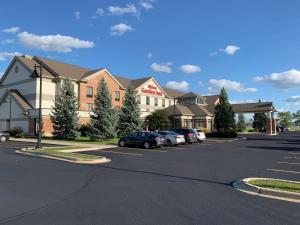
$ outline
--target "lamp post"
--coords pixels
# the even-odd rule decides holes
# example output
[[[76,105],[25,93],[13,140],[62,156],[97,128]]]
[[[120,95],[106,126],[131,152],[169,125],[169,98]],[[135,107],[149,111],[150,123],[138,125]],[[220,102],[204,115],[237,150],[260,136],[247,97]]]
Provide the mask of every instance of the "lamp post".
[[[174,97],[173,111],[173,129],[177,128],[176,127],[175,123],[176,123],[175,115],[176,107],[176,98]]]
[[[38,123],[38,135],[36,149],[38,149],[42,148],[42,142],[41,144],[42,134],[42,64],[38,65],[35,64],[34,69],[34,73],[33,71],[32,77],[37,78],[39,77],[40,79],[40,83],[39,100],[39,106]],[[39,67],[39,75],[37,71],[37,70]]]

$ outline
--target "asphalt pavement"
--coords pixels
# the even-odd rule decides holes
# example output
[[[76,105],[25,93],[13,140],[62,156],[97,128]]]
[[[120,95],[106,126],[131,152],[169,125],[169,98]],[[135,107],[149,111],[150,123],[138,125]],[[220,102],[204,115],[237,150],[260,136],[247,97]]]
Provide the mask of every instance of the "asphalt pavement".
[[[236,190],[231,185],[234,181],[247,177],[272,177],[300,181],[300,133],[288,133],[278,136],[249,136],[247,140],[242,139],[232,142],[223,141],[217,142],[208,140],[204,143],[147,150],[136,148],[115,148],[107,150],[84,152],[88,154],[98,154],[112,159],[112,163],[97,165],[81,165],[46,159],[25,156],[14,153],[16,149],[27,146],[27,143],[18,143],[12,142],[0,143],[0,224],[15,224],[46,225],[61,224],[65,225],[106,224],[206,224],[268,224],[273,225],[292,224],[300,224],[300,204],[287,202],[250,195]]]

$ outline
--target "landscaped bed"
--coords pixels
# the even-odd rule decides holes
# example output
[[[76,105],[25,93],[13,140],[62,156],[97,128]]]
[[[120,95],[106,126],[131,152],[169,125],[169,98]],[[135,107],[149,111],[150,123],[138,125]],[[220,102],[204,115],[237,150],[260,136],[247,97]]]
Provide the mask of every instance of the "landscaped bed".
[[[49,156],[59,158],[66,159],[74,161],[89,161],[94,160],[103,159],[103,157],[99,156],[83,154],[79,153],[71,152],[66,152],[63,150],[70,150],[83,149],[83,147],[73,146],[68,146],[64,147],[52,147],[40,149],[27,149],[22,151],[34,154]],[[87,149],[89,148],[84,148]]]
[[[273,179],[275,180],[263,179],[252,179],[254,180],[249,180],[248,182],[253,185],[264,188],[268,188],[273,189],[284,191],[300,193],[300,183],[286,181],[280,180]]]

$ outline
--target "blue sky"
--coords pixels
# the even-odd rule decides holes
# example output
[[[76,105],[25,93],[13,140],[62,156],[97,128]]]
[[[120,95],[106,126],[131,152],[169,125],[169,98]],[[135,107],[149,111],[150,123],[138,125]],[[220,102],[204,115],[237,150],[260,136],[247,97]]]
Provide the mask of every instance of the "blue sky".
[[[299,14],[300,0],[253,0],[249,1],[193,0],[186,1],[172,0],[158,0],[70,1],[55,0],[49,1],[18,1],[2,1],[0,11],[0,73],[5,71],[13,54],[39,55],[93,69],[106,67],[114,74],[135,78],[146,76],[153,76],[163,85],[187,91],[194,91],[204,95],[218,93],[221,87],[226,86],[231,102],[269,101],[274,101],[277,110],[300,110],[300,18]]]

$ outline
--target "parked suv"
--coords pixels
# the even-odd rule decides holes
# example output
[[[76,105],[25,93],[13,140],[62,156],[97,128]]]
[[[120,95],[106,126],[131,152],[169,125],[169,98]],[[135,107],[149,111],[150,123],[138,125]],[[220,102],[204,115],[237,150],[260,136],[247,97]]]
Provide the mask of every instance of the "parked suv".
[[[173,131],[178,134],[184,135],[185,139],[186,142],[192,144],[190,143],[195,143],[197,142],[197,138],[196,134],[193,129],[174,129]]]
[[[10,136],[8,133],[4,132],[0,132],[0,142],[3,142],[9,140],[9,136]]]
[[[143,147],[147,149],[151,148],[152,147],[159,147],[163,144],[161,143],[165,140],[157,133],[151,132],[135,132],[128,135],[121,138],[120,138],[119,142],[119,146],[121,147],[128,146],[134,146]]]

